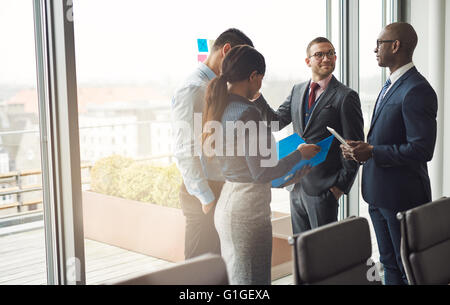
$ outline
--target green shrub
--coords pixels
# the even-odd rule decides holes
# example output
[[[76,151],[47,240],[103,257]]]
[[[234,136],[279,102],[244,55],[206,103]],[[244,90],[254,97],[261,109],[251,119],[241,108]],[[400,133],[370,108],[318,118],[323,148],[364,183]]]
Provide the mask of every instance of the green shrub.
[[[158,169],[160,174],[155,177],[153,188],[154,188],[153,197],[155,203],[171,207],[181,208],[179,197],[179,191],[182,180],[181,175],[177,167],[173,164],[170,166]]]
[[[147,162],[132,161],[129,163],[123,161],[123,167],[113,166],[120,163],[117,158],[108,157],[100,160],[94,166],[97,172],[108,172],[112,178],[107,179],[104,177],[99,181],[94,181],[99,177],[91,175],[91,187],[93,191],[101,193],[138,201],[147,202],[170,207],[181,208],[179,201],[179,189],[182,181],[180,173],[174,164],[167,166],[160,166]],[[103,186],[103,182],[113,181],[115,186]],[[109,170],[102,170],[104,168]]]
[[[91,177],[91,183],[90,183],[92,191],[113,196],[119,196],[118,189],[120,183],[121,171],[131,165],[134,161],[132,159],[117,155],[113,155],[98,160],[92,168],[90,173]]]

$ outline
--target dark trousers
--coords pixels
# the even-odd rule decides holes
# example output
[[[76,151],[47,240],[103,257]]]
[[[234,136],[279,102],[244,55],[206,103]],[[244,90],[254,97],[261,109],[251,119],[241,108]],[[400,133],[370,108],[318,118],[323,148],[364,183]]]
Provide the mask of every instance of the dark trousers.
[[[323,225],[337,221],[338,210],[339,204],[332,192],[328,190],[319,196],[311,196],[305,193],[301,185],[297,184],[294,188],[292,192],[290,192],[290,199],[291,217],[293,232],[295,235]]]
[[[202,210],[202,206],[197,197],[193,196],[188,193],[184,184],[183,183],[180,189],[180,201],[183,212],[186,218],[185,239],[185,259],[192,258],[207,253],[211,253],[220,254],[220,244],[219,237],[214,224],[214,214],[215,206],[209,213],[205,215]],[[224,182],[207,181],[217,200],[219,197]]]
[[[374,228],[377,240],[380,256],[380,261],[383,265],[384,269],[384,277],[386,285],[404,285],[408,284],[401,258],[400,250],[401,232],[400,223],[396,216],[397,212],[382,208],[379,208],[369,205],[369,212]]]

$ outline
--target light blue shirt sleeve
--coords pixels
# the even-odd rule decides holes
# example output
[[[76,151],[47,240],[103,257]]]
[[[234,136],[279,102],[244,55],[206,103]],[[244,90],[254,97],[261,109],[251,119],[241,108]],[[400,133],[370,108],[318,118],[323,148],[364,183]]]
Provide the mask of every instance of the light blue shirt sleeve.
[[[196,143],[201,144],[201,115],[203,108],[203,101],[206,89],[204,85],[191,85],[178,90],[172,100],[172,119],[174,134],[174,154],[177,166],[180,171],[187,190],[192,195],[197,197],[202,204],[207,204],[213,201],[215,198],[214,194],[208,184],[208,179],[203,169],[199,154],[195,153]],[[197,120],[197,124],[193,124],[195,116]]]

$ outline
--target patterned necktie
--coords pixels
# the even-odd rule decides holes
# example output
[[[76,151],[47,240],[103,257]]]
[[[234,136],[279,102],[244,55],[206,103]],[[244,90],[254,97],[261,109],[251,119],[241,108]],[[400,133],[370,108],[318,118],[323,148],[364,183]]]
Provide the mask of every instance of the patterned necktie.
[[[311,81],[310,89],[311,87],[311,91],[309,95],[308,104],[308,109],[312,109],[311,108],[315,101],[316,93],[317,89],[320,87],[318,83],[312,82]]]
[[[382,89],[377,101],[375,111],[375,113],[376,115],[379,109],[380,104],[381,106],[381,101],[382,101],[387,90],[391,84],[391,80],[389,79],[388,79]]]

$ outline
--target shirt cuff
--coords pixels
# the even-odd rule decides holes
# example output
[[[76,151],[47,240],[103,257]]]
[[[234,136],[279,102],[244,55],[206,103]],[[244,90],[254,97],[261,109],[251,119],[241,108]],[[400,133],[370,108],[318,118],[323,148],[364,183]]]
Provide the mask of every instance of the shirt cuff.
[[[377,148],[378,147],[374,145],[373,148],[371,158],[375,163],[376,164],[378,164],[380,161],[380,156],[379,152]]]
[[[210,203],[215,200],[215,196],[213,192],[209,189],[204,192],[196,196],[200,201],[202,205],[206,205]]]

